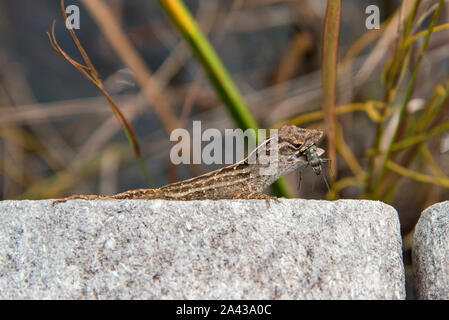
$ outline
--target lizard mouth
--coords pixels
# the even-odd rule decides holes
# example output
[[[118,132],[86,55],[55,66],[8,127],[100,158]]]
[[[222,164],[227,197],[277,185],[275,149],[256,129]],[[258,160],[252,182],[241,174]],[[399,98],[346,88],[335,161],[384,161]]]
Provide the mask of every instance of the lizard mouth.
[[[290,160],[295,161],[303,161],[307,162],[308,161],[307,158],[304,153],[298,152],[297,151],[290,159]],[[318,148],[317,147],[316,152],[319,157],[325,153],[325,150],[321,149],[322,148]]]
[[[301,161],[306,162],[307,160],[306,156],[302,154],[300,153],[302,152],[299,152],[297,153],[292,156],[291,156],[290,160],[293,161]]]

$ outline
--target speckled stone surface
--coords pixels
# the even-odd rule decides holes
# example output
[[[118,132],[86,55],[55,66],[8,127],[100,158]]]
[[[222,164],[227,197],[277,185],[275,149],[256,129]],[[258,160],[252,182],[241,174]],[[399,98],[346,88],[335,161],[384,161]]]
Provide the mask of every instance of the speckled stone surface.
[[[380,202],[352,200],[341,200],[333,202],[295,199],[291,200],[283,199],[268,206],[265,200],[233,200],[174,202],[161,200],[143,201],[130,200],[96,201],[75,200],[51,206],[51,201],[1,201],[0,206],[0,298],[5,299],[405,299],[405,291],[401,247],[400,228],[397,213],[392,207]]]
[[[413,262],[415,273],[416,292],[418,299],[440,299],[449,300],[449,201],[434,204],[425,210],[424,210],[417,224],[414,236],[412,252],[413,254]]]

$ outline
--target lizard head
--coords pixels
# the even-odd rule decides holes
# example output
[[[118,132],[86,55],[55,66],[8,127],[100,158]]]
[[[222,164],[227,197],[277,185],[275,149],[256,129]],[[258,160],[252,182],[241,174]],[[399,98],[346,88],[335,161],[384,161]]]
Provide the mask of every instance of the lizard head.
[[[311,129],[306,129],[298,127],[294,125],[284,125],[278,132],[278,143],[290,146],[292,150],[294,149],[298,157],[309,148],[313,145],[319,143],[324,135],[323,131],[319,130]]]
[[[275,175],[279,176],[291,171],[304,167],[310,164],[309,158],[306,152],[309,148],[313,146],[321,140],[323,136],[323,132],[319,130],[300,128],[294,125],[287,125],[282,127],[276,134],[269,137],[258,147],[259,156],[265,154],[270,158],[270,163],[272,166],[274,161],[275,172]],[[325,153],[323,149],[318,148],[314,151],[318,157]],[[276,149],[277,157],[271,157],[274,148]],[[276,136],[277,143],[273,140]]]
[[[298,127],[294,125],[284,125],[278,132],[278,150],[280,167],[285,168],[284,172],[292,171],[306,166],[310,164],[306,151],[313,146],[320,142],[324,134],[322,131],[313,129],[306,129]],[[319,148],[315,150],[318,157],[324,153],[323,149]]]

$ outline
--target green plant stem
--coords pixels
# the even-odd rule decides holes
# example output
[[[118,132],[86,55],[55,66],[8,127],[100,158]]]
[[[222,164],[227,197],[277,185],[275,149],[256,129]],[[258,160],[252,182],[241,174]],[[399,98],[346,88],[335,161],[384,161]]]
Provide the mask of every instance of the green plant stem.
[[[389,160],[392,152],[392,147],[397,138],[399,130],[401,127],[405,117],[406,108],[412,94],[414,85],[419,69],[421,63],[425,52],[428,46],[432,32],[444,4],[444,0],[440,0],[439,5],[433,16],[429,29],[428,29],[424,44],[422,46],[418,55],[418,59],[414,67],[410,82],[409,82],[404,99],[399,112],[398,122],[395,128],[393,136],[390,143],[387,148],[385,155],[383,159],[380,173],[375,185],[373,192],[374,198],[378,197],[379,190],[383,180],[387,166]]]
[[[214,88],[238,126],[244,130],[249,129],[253,129],[255,133],[254,139],[258,142],[257,132],[258,126],[256,121],[250,112],[238,90],[212,46],[198,26],[196,22],[185,5],[181,0],[158,0],[161,6],[180,32],[189,45],[197,58],[205,70]],[[273,184],[272,188],[274,193],[279,196],[289,197],[291,193],[285,180],[280,179]]]

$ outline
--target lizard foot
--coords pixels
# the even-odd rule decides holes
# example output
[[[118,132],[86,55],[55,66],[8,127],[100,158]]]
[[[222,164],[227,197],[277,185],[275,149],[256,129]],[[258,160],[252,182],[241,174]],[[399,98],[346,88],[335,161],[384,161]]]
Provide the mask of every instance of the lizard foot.
[[[272,200],[278,202],[279,202],[279,198],[262,193],[251,192],[247,193],[243,192],[237,192],[233,195],[233,199],[242,199],[249,200],[253,199],[262,200],[266,200],[268,207],[271,207],[271,202]]]

